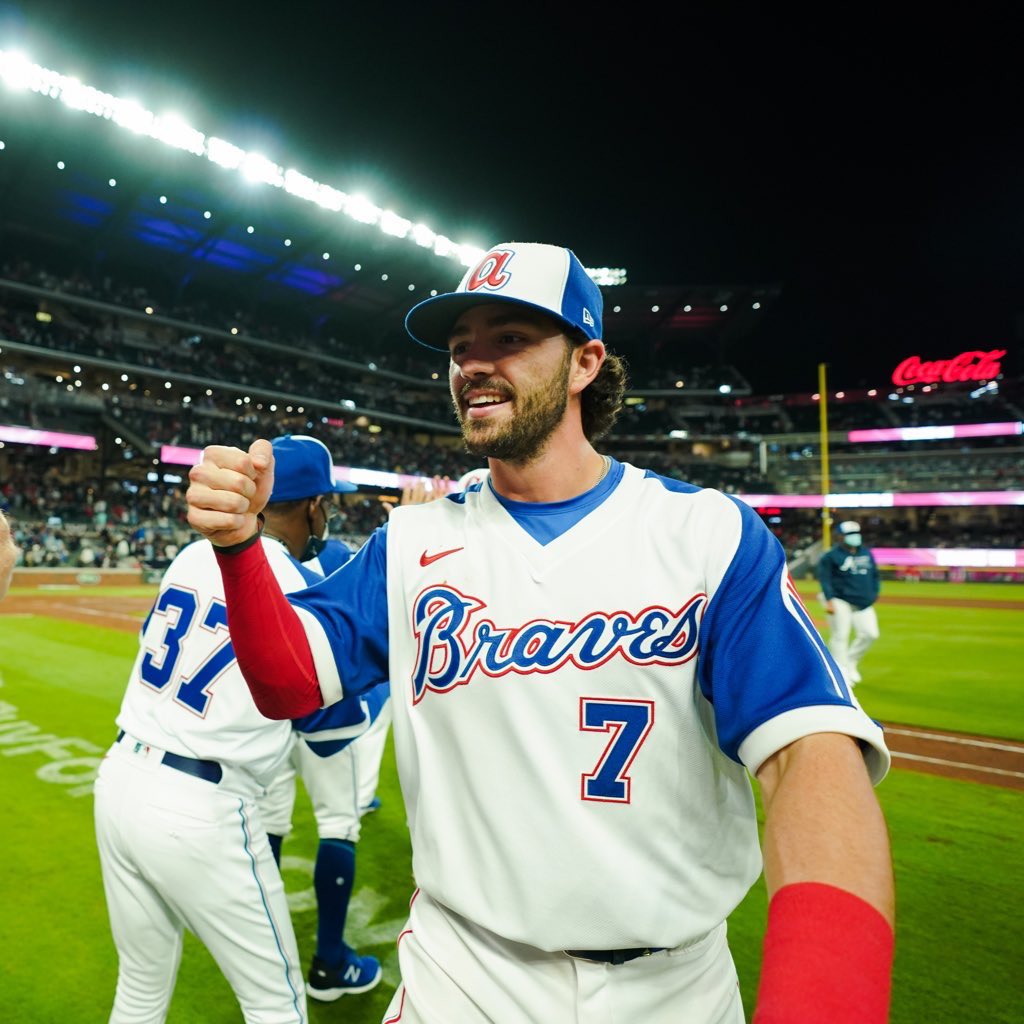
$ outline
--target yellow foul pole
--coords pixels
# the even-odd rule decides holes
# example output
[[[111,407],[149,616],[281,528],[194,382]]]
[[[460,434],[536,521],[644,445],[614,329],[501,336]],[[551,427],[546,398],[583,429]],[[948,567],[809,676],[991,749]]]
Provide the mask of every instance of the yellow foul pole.
[[[822,513],[822,531],[823,547],[826,551],[830,547],[832,519],[827,497],[830,491],[827,400],[826,363],[819,363],[818,368],[819,410],[821,463]]]

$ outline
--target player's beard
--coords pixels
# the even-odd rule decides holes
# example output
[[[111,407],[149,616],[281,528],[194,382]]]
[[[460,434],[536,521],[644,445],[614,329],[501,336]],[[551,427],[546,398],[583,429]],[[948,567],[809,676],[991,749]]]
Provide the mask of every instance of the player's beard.
[[[525,392],[517,393],[503,381],[474,382],[463,389],[484,388],[498,392],[509,399],[512,406],[511,413],[503,422],[477,421],[465,415],[459,399],[453,401],[460,424],[466,452],[478,457],[494,458],[513,463],[526,463],[537,457],[562,419],[568,403],[568,384],[572,360],[571,350],[567,345],[562,363],[550,379]]]

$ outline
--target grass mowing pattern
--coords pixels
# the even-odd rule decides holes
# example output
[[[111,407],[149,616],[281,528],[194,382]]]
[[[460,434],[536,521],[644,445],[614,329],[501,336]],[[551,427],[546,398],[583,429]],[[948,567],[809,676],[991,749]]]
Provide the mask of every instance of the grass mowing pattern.
[[[137,644],[132,635],[55,619],[0,617],[0,814],[5,823],[4,913],[0,917],[0,1003],[24,1023],[106,1021],[116,980],[116,957],[109,931],[93,832],[91,795],[71,796],[113,739],[114,720]],[[898,926],[892,1024],[961,1024],[966,1020],[1008,1024],[1019,1020],[1024,991],[1019,964],[1019,881],[1024,875],[1024,793],[896,770],[878,787],[892,837],[897,876]],[[857,691],[875,717],[1021,739],[1020,612],[882,606],[878,607],[883,637],[864,660],[864,681]],[[310,1021],[379,1024],[397,977],[393,941],[404,920],[412,887],[407,831],[389,743],[379,791],[384,806],[364,821],[348,938],[363,952],[378,955],[385,964],[385,982],[374,992],[327,1006],[310,1001]],[[208,952],[188,935],[169,1019],[170,1024],[236,1024],[242,1019],[233,995]],[[300,787],[293,832],[284,843],[284,873],[305,968],[315,945],[315,914],[310,883],[317,836],[309,802]],[[753,1009],[766,907],[763,883],[759,882],[729,920],[730,936],[748,1016]],[[1008,588],[994,588],[1001,599],[1010,597]],[[959,589],[939,586],[939,597]],[[970,668],[981,657],[985,672]],[[913,590],[925,597],[926,583]],[[966,594],[984,596],[971,585]]]

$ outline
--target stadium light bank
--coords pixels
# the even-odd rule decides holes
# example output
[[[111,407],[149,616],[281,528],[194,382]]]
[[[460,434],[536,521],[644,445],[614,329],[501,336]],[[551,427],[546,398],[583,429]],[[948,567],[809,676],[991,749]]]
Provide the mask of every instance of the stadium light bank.
[[[392,210],[381,208],[362,195],[347,193],[312,178],[293,167],[285,167],[264,156],[223,139],[200,132],[175,114],[157,115],[132,99],[120,98],[58,72],[36,64],[19,52],[0,48],[0,79],[8,89],[17,92],[33,92],[61,103],[66,107],[108,120],[137,135],[147,136],[175,149],[183,150],[242,176],[247,182],[275,187],[329,211],[342,214],[357,222],[377,227],[384,234],[410,241],[440,257],[458,260],[465,268],[474,265],[487,250],[467,244],[460,244],[420,223],[415,223]],[[628,276],[624,268],[587,268],[587,273],[600,287],[625,284]]]

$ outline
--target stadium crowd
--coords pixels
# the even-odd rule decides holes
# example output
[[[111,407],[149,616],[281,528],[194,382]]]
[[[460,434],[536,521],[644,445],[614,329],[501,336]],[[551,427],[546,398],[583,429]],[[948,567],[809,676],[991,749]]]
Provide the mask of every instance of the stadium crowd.
[[[399,354],[380,353],[368,364],[358,342],[295,322],[257,317],[201,299],[174,300],[154,285],[129,284],[73,270],[59,274],[21,259],[0,264],[0,357],[6,386],[0,389],[0,425],[78,432],[98,437],[98,455],[56,456],[56,449],[0,449],[2,494],[25,565],[163,566],[191,537],[185,522],[181,467],[160,467],[160,446],[248,445],[253,439],[289,431],[321,437],[342,464],[364,469],[454,480],[477,466],[463,451],[453,425],[446,383],[435,356],[403,344]],[[812,396],[735,396],[719,391],[719,381],[744,388],[743,376],[731,367],[668,369],[645,359],[614,431],[602,442],[603,451],[674,477],[737,494],[804,494],[820,492],[819,409]],[[996,490],[1024,487],[1019,439],[853,445],[832,434],[831,491]],[[963,388],[945,393],[851,398],[831,404],[828,424],[835,431],[866,427],[1021,419],[1022,383],[1013,380],[970,397]],[[1023,546],[1018,519],[981,516],[946,521],[930,516],[886,523],[886,539],[896,546]],[[368,487],[344,502],[343,536],[358,545],[385,517],[382,488]],[[790,555],[812,546],[820,531],[817,521],[793,510],[771,526]]]

